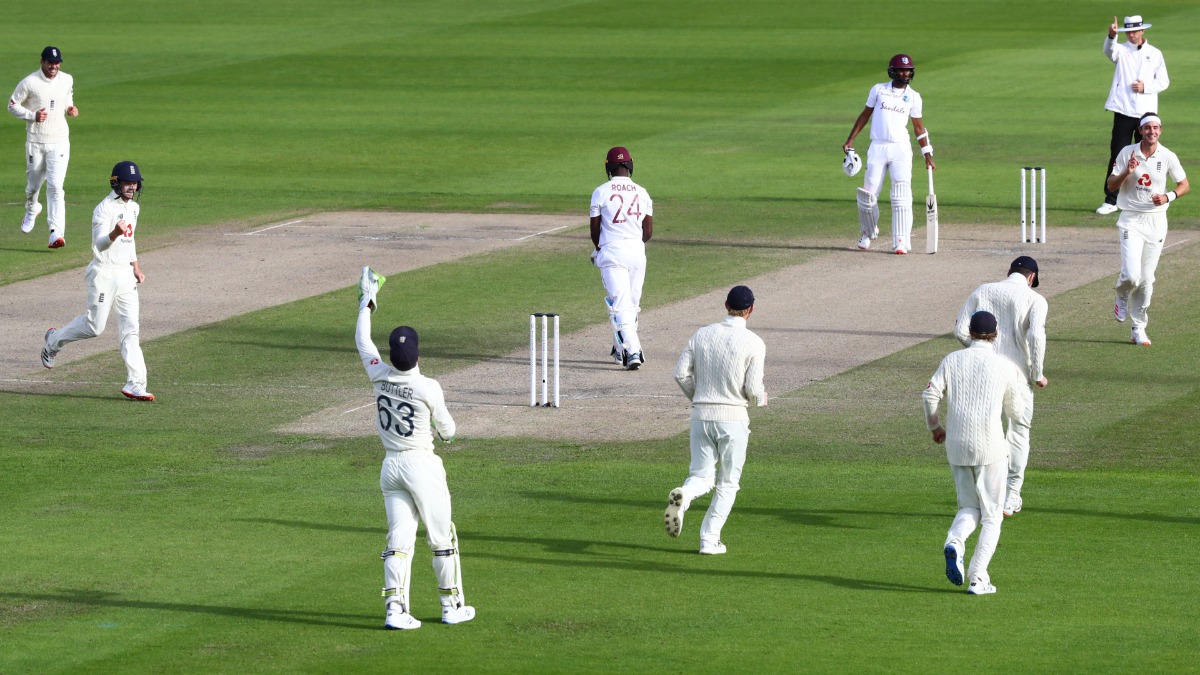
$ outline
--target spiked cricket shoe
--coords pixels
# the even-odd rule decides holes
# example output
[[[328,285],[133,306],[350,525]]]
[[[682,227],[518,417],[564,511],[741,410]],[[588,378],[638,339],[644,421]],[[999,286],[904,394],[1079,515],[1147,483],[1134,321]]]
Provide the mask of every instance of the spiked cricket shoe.
[[[668,506],[664,515],[664,523],[665,529],[668,535],[673,538],[679,537],[682,529],[684,515],[687,509],[682,488],[675,488],[669,493]]]
[[[963,586],[964,578],[963,553],[959,545],[952,542],[944,547],[944,554],[946,566],[945,568],[947,579],[956,586]]]
[[[1117,295],[1115,299],[1114,312],[1114,318],[1119,322],[1125,322],[1128,316],[1128,300],[1119,295]]]

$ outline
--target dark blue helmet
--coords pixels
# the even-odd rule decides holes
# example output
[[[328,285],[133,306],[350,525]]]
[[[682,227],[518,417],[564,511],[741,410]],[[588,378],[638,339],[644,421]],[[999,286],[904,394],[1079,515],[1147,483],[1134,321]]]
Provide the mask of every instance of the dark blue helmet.
[[[141,192],[143,178],[137,165],[131,161],[121,161],[114,166],[110,178],[110,187],[113,191],[117,191],[120,182],[137,182],[137,193]]]

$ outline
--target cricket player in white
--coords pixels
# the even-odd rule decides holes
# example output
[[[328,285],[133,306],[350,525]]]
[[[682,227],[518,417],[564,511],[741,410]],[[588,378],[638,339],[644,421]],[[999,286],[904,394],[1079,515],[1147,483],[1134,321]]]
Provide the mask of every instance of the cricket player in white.
[[[860,250],[867,250],[878,235],[879,210],[877,200],[881,191],[884,172],[888,172],[891,179],[892,233],[892,250],[897,254],[906,254],[911,250],[912,210],[912,153],[910,137],[906,126],[910,118],[927,167],[936,169],[933,159],[933,149],[922,121],[923,107],[921,95],[909,86],[914,74],[914,64],[907,54],[898,54],[889,61],[888,74],[892,81],[874,85],[869,93],[864,110],[860,113],[842,149],[845,153],[853,149],[854,141],[869,119],[871,123],[870,140],[863,188],[858,189],[857,198],[861,235],[857,245]]]
[[[700,527],[700,554],[717,555],[726,553],[726,546],[721,540],[721,532],[735,502],[745,461],[749,434],[748,404],[752,401],[758,406],[767,406],[768,398],[764,383],[765,344],[745,326],[754,306],[754,295],[747,286],[736,286],[728,293],[725,305],[728,315],[723,321],[703,327],[692,336],[679,358],[675,371],[675,380],[691,402],[690,445],[691,458],[688,477],[682,486],[671,490],[663,520],[668,536],[677,537],[681,534],[684,515],[693,500],[715,489],[715,494]]]
[[[1039,285],[1039,272],[1037,262],[1029,256],[1020,256],[1011,263],[1008,278],[1003,281],[983,284],[972,293],[960,311],[954,329],[955,337],[965,346],[970,346],[972,340],[969,330],[970,319],[980,309],[992,314],[998,319],[998,335],[994,342],[995,352],[1015,363],[1024,376],[1022,393],[1027,397],[1031,423],[1033,407],[1033,385],[1043,389],[1049,384],[1043,370],[1046,345],[1047,300],[1033,289]],[[1007,488],[1003,511],[1005,516],[1011,516],[1023,508],[1021,492],[1030,449],[1030,425],[1011,417],[1006,420],[1006,439],[1009,445],[1009,456]]]
[[[64,327],[47,331],[41,357],[43,367],[52,368],[57,354],[68,343],[98,336],[104,331],[111,309],[116,307],[121,353],[127,368],[127,381],[121,391],[125,397],[142,401],[155,401],[154,395],[148,392],[146,365],[140,345],[139,324],[140,301],[137,286],[146,280],[137,259],[135,236],[141,208],[136,198],[141,191],[143,179],[137,164],[123,160],[114,166],[109,181],[112,192],[95,208],[92,219],[92,246],[94,257],[86,271],[87,301],[85,314],[76,317]]]
[[[65,117],[76,117],[80,113],[73,100],[73,77],[60,71],[62,60],[61,52],[55,47],[48,46],[42,52],[40,69],[23,79],[17,86],[8,103],[8,111],[14,116],[27,122],[27,141],[25,150],[27,182],[25,207],[26,212],[21,225],[22,232],[29,233],[34,229],[37,215],[42,211],[39,195],[43,182],[47,185],[47,217],[49,228],[49,248],[59,248],[65,245],[65,202],[64,183],[70,156],[69,129]]]
[[[1095,212],[1104,215],[1118,211],[1117,192],[1107,186],[1107,179],[1114,162],[1121,149],[1133,142],[1140,143],[1142,137],[1138,130],[1140,117],[1148,113],[1159,110],[1158,94],[1169,87],[1170,81],[1162,52],[1146,41],[1144,31],[1152,25],[1145,23],[1140,15],[1126,16],[1123,25],[1119,24],[1115,15],[1102,46],[1106,57],[1116,65],[1105,108],[1114,113],[1110,144],[1110,157],[1106,167],[1105,200]],[[1119,33],[1127,33],[1127,42],[1118,43],[1117,38]]]
[[[1156,270],[1168,229],[1166,213],[1170,203],[1189,192],[1189,183],[1177,155],[1158,142],[1162,131],[1162,119],[1150,112],[1140,120],[1139,130],[1142,137],[1140,143],[1126,146],[1118,155],[1107,183],[1109,188],[1118,192],[1117,206],[1122,210],[1117,222],[1121,259],[1121,271],[1116,282],[1115,319],[1120,322],[1131,319],[1131,340],[1135,345],[1150,346],[1151,341],[1146,332]],[[1167,191],[1167,176],[1175,183],[1175,189]]]
[[[963,560],[966,539],[980,526],[980,534],[966,574],[970,581],[967,593],[978,595],[996,593],[987,570],[999,539],[1003,517],[1001,509],[1007,465],[1008,446],[1002,424],[1002,416],[1028,423],[1030,412],[1023,390],[1024,377],[1015,364],[996,353],[992,343],[997,333],[997,318],[984,310],[971,316],[969,327],[972,340],[970,347],[952,353],[945,357],[924,391],[923,400],[927,425],[935,442],[944,444],[957,491],[958,511],[948,532],[944,547],[947,578],[957,586],[964,582]],[[938,414],[939,403],[946,397],[946,425],[942,427]]]
[[[651,239],[653,230],[653,203],[647,191],[632,181],[633,160],[625,147],[614,147],[607,153],[605,167],[610,180],[594,190],[590,203],[590,234],[593,245],[592,262],[600,271],[607,294],[605,299],[614,335],[611,356],[628,370],[637,370],[645,360],[637,329],[638,316],[646,269],[645,243]]]
[[[457,624],[474,619],[475,609],[465,604],[456,531],[451,518],[451,500],[442,459],[434,453],[433,432],[449,443],[456,431],[455,423],[447,409],[440,384],[421,374],[418,367],[419,349],[417,332],[407,325],[396,328],[389,337],[390,364],[383,361],[371,338],[371,314],[377,306],[377,292],[386,279],[364,266],[359,285],[360,306],[356,329],[356,346],[375,391],[377,431],[387,452],[379,475],[388,521],[387,548],[381,555],[384,562],[386,616],[385,629],[418,629],[422,623],[410,614],[410,579],[418,519],[425,524],[428,544],[433,552],[432,565],[439,584],[443,624]]]

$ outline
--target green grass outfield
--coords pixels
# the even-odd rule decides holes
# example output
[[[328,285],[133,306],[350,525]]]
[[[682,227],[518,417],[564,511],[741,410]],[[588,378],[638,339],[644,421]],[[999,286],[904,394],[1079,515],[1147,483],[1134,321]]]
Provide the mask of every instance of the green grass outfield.
[[[940,547],[955,506],[943,452],[927,440],[916,394],[954,341],[942,337],[781,398],[757,413],[743,488],[725,535],[731,554],[714,560],[694,555],[698,511],[675,542],[660,530],[665,495],[686,473],[686,437],[618,445],[466,438],[444,449],[462,545],[466,589],[480,616],[467,626],[441,627],[427,552],[414,564],[414,613],[429,624],[410,634],[380,631],[384,517],[377,485],[379,441],[282,435],[273,430],[325,406],[328,391],[367,386],[353,347],[353,289],[338,291],[146,343],[156,405],[134,405],[114,395],[124,375],[115,351],[55,369],[37,393],[0,393],[0,672],[468,671],[701,672],[761,670],[1194,670],[1197,664],[1200,393],[1200,275],[1187,252],[1164,257],[1154,300],[1153,349],[1133,349],[1110,318],[1108,279],[1051,301],[1049,388],[1039,395],[1025,511],[1007,523],[992,569],[998,595],[971,599],[944,581]],[[0,285],[87,263],[86,222],[115,160],[136,159],[147,176],[141,246],[164,246],[183,228],[268,222],[293,213],[348,208],[583,213],[608,146],[627,144],[658,207],[647,307],[787,264],[804,238],[853,232],[853,185],[838,172],[839,146],[892,53],[912,53],[937,154],[943,222],[1014,222],[1018,165],[1050,166],[1050,225],[1112,226],[1094,214],[1111,118],[1102,108],[1111,73],[1099,46],[1112,14],[1138,10],[1154,25],[1148,37],[1165,51],[1173,85],[1163,96],[1164,140],[1196,172],[1200,4],[1152,2],[1130,10],[1103,3],[920,2],[902,11],[881,1],[820,8],[788,3],[366,2],[347,10],[299,0],[276,7],[247,2],[157,4],[127,10],[73,2],[8,9],[0,33],[0,82],[15,86],[47,43],[62,48],[83,115],[72,123],[68,249],[50,253],[19,233],[22,124],[0,123],[1,184]],[[536,242],[524,257],[502,252],[389,278],[376,328],[413,319],[426,337],[422,369],[433,376],[521,346],[523,335],[500,328],[532,276],[548,302],[583,308],[595,299],[597,279]],[[1172,230],[1196,231],[1200,212],[1195,194],[1172,205]]]

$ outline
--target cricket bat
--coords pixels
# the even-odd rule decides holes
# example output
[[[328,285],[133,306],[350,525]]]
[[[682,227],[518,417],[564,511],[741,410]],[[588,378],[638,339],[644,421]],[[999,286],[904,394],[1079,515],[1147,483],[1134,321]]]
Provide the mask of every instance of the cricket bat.
[[[938,246],[938,212],[937,199],[934,192],[933,175],[933,168],[928,166],[929,188],[926,200],[927,216],[927,237],[926,250],[927,254],[936,254]]]

